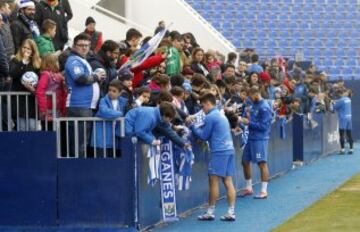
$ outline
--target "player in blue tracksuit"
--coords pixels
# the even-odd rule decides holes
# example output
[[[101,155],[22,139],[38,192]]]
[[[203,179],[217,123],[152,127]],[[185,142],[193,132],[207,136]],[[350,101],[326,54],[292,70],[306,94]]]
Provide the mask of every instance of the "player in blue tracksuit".
[[[251,162],[257,163],[260,169],[261,175],[262,186],[261,187],[261,192],[254,197],[257,199],[265,199],[268,195],[267,190],[267,186],[269,178],[269,173],[267,163],[268,151],[267,153],[268,146],[268,142],[270,134],[272,118],[272,110],[269,105],[265,100],[261,98],[261,93],[257,86],[251,88],[249,92],[249,96],[253,103],[250,112],[250,118],[240,118],[239,121],[241,123],[248,124],[249,132],[248,141],[245,146],[242,159],[242,163],[244,168],[244,174],[246,182],[246,188],[242,190],[240,196],[244,197],[253,194],[252,186],[251,173]]]
[[[342,97],[336,101],[333,107],[336,112],[337,110],[339,121],[339,130],[340,138],[341,150],[341,154],[345,154],[345,132],[347,136],[347,141],[349,142],[350,146],[349,154],[353,154],[353,148],[352,127],[352,117],[351,100],[349,97],[349,92],[347,91],[343,91],[342,93]]]
[[[96,156],[99,157],[120,156],[119,150],[120,148],[120,143],[119,139],[120,133],[120,124],[116,123],[114,127],[112,121],[104,122],[95,122],[95,128],[92,132],[91,145],[96,151]],[[100,101],[99,105],[99,109],[95,116],[108,120],[113,120],[124,116],[128,104],[128,100],[120,96],[122,88],[121,82],[118,80],[114,80],[109,83],[108,89],[108,93]],[[113,153],[115,148],[116,154]]]
[[[157,107],[141,107],[135,108],[131,110],[126,114],[125,119],[125,132],[126,136],[135,136],[142,140],[145,143],[151,145],[160,145],[160,140],[157,140],[153,130],[156,128],[159,135],[163,135],[171,140],[180,147],[188,146],[171,128],[170,123],[176,115],[176,110],[172,103],[167,102],[163,102]]]
[[[225,116],[221,114],[219,110],[216,107],[216,97],[210,93],[208,93],[200,97],[200,102],[205,113],[204,125],[201,127],[197,127],[191,124],[190,128],[195,136],[200,139],[209,142],[211,154],[211,159],[209,163],[208,173],[209,177],[209,207],[206,213],[198,217],[199,220],[214,220],[215,218],[214,214],[216,201],[219,195],[219,182],[221,178],[227,191],[227,199],[229,206],[227,214],[221,217],[221,220],[227,221],[231,221],[235,220],[235,209],[234,211],[236,195],[232,177],[235,173],[234,148],[229,122]]]

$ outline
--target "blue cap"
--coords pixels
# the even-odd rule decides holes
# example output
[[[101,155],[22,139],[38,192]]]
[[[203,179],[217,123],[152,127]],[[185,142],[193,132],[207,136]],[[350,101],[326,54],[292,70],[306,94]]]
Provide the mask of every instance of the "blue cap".
[[[184,81],[183,86],[184,90],[187,92],[192,93],[192,87],[189,83],[185,82]]]

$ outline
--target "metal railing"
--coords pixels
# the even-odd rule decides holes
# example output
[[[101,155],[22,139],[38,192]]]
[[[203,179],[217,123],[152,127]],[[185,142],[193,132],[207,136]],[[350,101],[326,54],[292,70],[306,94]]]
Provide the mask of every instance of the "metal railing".
[[[45,119],[39,118],[38,102],[35,96],[29,92],[0,92],[0,132],[4,131],[8,131],[10,132],[14,130],[19,131],[26,131],[49,130],[49,118],[45,116]],[[52,92],[46,92],[46,107],[49,100],[52,102],[52,108],[50,114],[52,118],[56,118],[57,114],[56,105],[56,94]],[[43,123],[39,121],[43,119]],[[43,129],[41,125],[42,123],[44,128]],[[45,113],[48,114],[48,111]]]
[[[91,117],[69,117],[65,118],[58,118],[54,119],[57,136],[57,158],[118,158],[121,156],[120,145],[120,138],[125,137],[124,118],[119,118],[115,120],[105,120],[101,118]]]

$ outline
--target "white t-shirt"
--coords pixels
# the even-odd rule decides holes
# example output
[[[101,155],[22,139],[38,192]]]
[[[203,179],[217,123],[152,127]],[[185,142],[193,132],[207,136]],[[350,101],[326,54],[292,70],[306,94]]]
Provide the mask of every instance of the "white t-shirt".
[[[113,109],[118,111],[119,109],[119,102],[117,99],[115,100],[110,101],[112,102]]]

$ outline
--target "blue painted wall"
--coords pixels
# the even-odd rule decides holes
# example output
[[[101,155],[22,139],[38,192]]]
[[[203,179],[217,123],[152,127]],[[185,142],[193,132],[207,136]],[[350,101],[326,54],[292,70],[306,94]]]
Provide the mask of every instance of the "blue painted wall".
[[[294,115],[294,135],[293,140],[294,146],[293,150],[294,156],[294,161],[302,161],[306,163],[312,162],[317,159],[321,156],[330,154],[335,152],[339,150],[338,129],[338,118],[336,114],[327,113],[329,114],[319,114],[313,115],[313,120],[317,123],[317,127],[312,127],[309,120],[305,119],[303,115]]]
[[[122,157],[115,159],[111,158],[83,159],[58,159],[58,196],[59,200],[58,211],[59,226],[74,226],[83,225],[99,227],[110,226],[120,227],[129,225],[133,226],[134,216],[134,159],[132,147],[129,140],[123,139],[121,145],[123,153]]]
[[[147,184],[147,176],[148,164],[145,152],[142,145],[138,144],[134,153],[135,147],[128,138],[122,140],[122,159],[56,159],[55,133],[48,132],[16,133],[0,133],[0,145],[1,149],[0,164],[0,226],[57,226],[76,227],[80,226],[95,227],[130,227],[137,226],[135,211],[138,210],[138,227],[142,228],[161,221],[160,189],[158,185],[152,187]],[[317,158],[321,155],[338,149],[338,143],[335,139],[337,119],[336,115],[320,115],[315,119],[320,123],[314,130],[305,125],[302,119],[295,119],[285,126],[286,135],[285,139],[280,139],[280,126],[278,122],[272,125],[272,131],[269,143],[269,167],[271,176],[288,171],[292,166],[292,160],[301,157],[307,162]],[[193,167],[192,180],[190,191],[177,192],[178,213],[182,213],[207,202],[208,189],[207,165],[209,158],[209,152],[194,141],[195,163]],[[244,184],[243,172],[241,164],[242,152],[240,148],[238,138],[234,137],[237,171],[234,179],[237,190]],[[260,180],[258,168],[253,166],[253,178],[255,182]],[[138,173],[134,174],[135,160],[137,160]],[[295,149],[296,153],[297,158],[292,155]],[[134,177],[139,178],[136,185]],[[222,188],[220,194],[225,195]],[[295,140],[299,135],[301,140]]]
[[[0,134],[0,225],[3,226],[52,226],[56,225],[57,214],[56,195],[56,155],[55,133],[49,132],[4,132]]]

